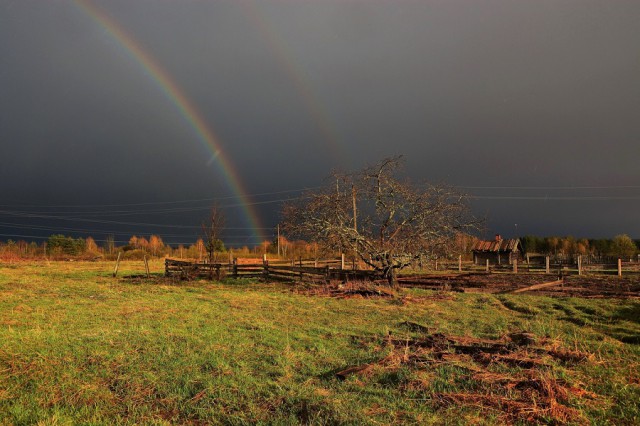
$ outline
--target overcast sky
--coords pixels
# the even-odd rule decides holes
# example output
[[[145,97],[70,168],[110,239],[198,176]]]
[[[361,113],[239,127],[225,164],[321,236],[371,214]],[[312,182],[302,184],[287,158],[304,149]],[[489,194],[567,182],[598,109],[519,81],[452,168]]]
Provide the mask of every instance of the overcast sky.
[[[251,228],[230,183],[222,161],[236,173],[251,201],[256,212],[265,229],[278,223],[279,200],[299,195],[299,189],[318,186],[333,169],[355,170],[389,155],[404,154],[407,174],[414,181],[438,181],[460,186],[474,197],[473,212],[488,219],[485,236],[495,233],[609,237],[623,232],[640,239],[640,1],[626,1],[476,1],[330,0],[270,1],[123,1],[0,0],[0,235],[0,239],[48,235],[56,229],[72,235],[116,233],[118,240],[128,239],[126,233],[170,235],[168,242],[191,242],[212,198],[225,207],[230,228]],[[176,101],[157,78],[159,69],[215,136],[220,153],[207,146]],[[252,243],[250,229],[228,230],[228,244]]]

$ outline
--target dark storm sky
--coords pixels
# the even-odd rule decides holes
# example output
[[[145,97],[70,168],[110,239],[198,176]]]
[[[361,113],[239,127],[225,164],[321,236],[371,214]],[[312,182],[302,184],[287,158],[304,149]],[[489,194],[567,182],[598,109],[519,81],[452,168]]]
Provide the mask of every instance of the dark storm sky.
[[[279,200],[300,195],[295,190],[320,185],[332,169],[354,170],[388,155],[405,154],[407,174],[415,181],[440,181],[457,185],[476,197],[472,203],[475,214],[488,217],[486,234],[556,234],[603,238],[623,232],[640,239],[640,1],[392,1],[372,0],[242,1],[94,0],[91,4],[118,26],[169,75],[211,129],[254,203],[256,209],[266,229],[278,222]],[[158,233],[170,242],[192,242],[208,205],[214,197],[227,213],[229,227],[245,228],[249,226],[217,160],[144,67],[79,1],[0,0],[0,235],[0,239],[43,235],[59,230],[76,236],[115,233],[118,240],[128,240],[128,235]],[[228,230],[228,244],[251,243],[249,229]]]

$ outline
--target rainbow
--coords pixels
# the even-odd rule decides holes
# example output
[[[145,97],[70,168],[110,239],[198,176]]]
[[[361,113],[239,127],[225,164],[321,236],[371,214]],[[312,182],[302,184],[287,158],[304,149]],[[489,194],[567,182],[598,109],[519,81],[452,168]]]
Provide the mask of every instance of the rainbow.
[[[261,11],[258,3],[253,1],[240,1],[243,10],[256,29],[260,32],[263,40],[276,58],[302,100],[310,116],[314,122],[331,154],[333,161],[341,166],[347,160],[334,127],[325,108],[319,101],[305,72],[298,66],[286,44],[274,27],[269,21],[265,13]]]
[[[145,72],[173,105],[190,126],[206,149],[211,152],[210,164],[216,160],[220,166],[222,173],[229,187],[238,198],[247,221],[256,242],[260,240],[259,230],[264,229],[261,225],[258,215],[254,208],[240,177],[225,153],[219,140],[206,123],[202,116],[167,72],[117,23],[103,11],[98,8],[88,0],[75,0],[76,4],[89,16],[105,30],[130,57],[142,67]]]

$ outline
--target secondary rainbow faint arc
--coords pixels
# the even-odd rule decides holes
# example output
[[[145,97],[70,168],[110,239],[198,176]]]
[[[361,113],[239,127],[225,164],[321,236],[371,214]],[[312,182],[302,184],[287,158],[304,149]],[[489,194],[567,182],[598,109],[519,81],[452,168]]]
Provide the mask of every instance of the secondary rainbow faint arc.
[[[267,18],[266,14],[262,12],[258,4],[251,0],[240,0],[239,2],[248,18],[263,37],[264,41],[274,55],[292,83],[305,105],[308,112],[315,123],[330,151],[334,161],[339,165],[343,165],[346,160],[341,148],[337,134],[327,112],[318,99],[306,74],[297,64],[284,41]]]
[[[243,212],[247,219],[256,239],[260,238],[258,232],[262,227],[256,211],[252,208],[250,200],[240,178],[225,153],[218,139],[207,125],[196,108],[191,103],[171,77],[148,53],[143,50],[135,40],[129,35],[112,19],[103,11],[99,9],[88,0],[75,0],[75,3],[106,31],[145,71],[162,91],[192,128],[201,142],[212,153],[212,158],[216,158],[220,165],[227,184],[241,201]]]

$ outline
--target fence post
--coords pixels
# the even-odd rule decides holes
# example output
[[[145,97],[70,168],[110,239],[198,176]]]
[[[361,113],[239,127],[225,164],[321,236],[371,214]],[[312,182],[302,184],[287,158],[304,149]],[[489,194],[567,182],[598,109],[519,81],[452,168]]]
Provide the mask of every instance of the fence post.
[[[546,274],[550,274],[550,258],[551,257],[547,256],[545,258],[545,265]]]
[[[582,259],[581,255],[578,255],[577,258],[577,262],[578,274],[579,276],[582,275]]]
[[[264,274],[265,278],[268,278],[269,274],[268,260],[266,260],[266,253],[263,258],[263,276]]]
[[[232,266],[233,270],[232,269],[234,278],[238,278],[238,267],[237,258],[235,258],[234,257]]]
[[[622,275],[622,260],[619,258],[617,262],[618,276],[621,277]]]
[[[341,253],[341,270],[344,270],[345,268],[345,257],[344,253]]]
[[[462,272],[462,257],[463,256],[459,255],[458,262],[458,272]]]
[[[513,273],[516,274],[518,273],[518,259],[516,258],[517,259],[513,259]]]
[[[326,283],[330,283],[330,267],[328,264],[325,268],[325,279]]]
[[[113,277],[116,277],[118,270],[119,264],[121,257],[122,252],[119,252],[118,255],[116,263],[113,274]]]
[[[149,279],[150,275],[149,267],[147,257],[145,254],[144,258],[144,262],[147,279],[148,277]]]
[[[486,272],[489,273],[490,271],[490,264],[489,259],[486,259]]]

